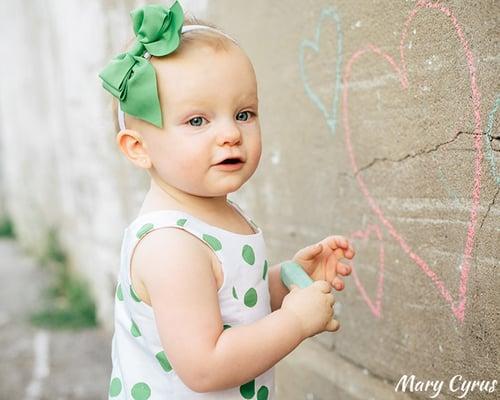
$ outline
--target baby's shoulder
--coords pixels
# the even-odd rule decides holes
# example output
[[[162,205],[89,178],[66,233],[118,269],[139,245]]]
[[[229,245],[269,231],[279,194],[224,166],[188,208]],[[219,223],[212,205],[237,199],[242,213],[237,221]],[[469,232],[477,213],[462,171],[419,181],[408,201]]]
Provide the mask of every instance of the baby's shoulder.
[[[159,280],[165,280],[174,281],[180,279],[190,279],[198,275],[213,274],[214,261],[210,250],[207,245],[196,236],[189,232],[180,228],[170,227],[165,227],[152,230],[143,236],[136,245],[132,255],[130,264],[132,284],[139,296],[148,303],[149,297],[147,287]]]
[[[143,236],[137,243],[134,251],[132,255],[132,261],[136,260],[136,265],[156,265],[161,266],[170,263],[188,263],[192,261],[211,260],[210,252],[206,244],[195,235],[181,228],[170,226],[154,229]]]

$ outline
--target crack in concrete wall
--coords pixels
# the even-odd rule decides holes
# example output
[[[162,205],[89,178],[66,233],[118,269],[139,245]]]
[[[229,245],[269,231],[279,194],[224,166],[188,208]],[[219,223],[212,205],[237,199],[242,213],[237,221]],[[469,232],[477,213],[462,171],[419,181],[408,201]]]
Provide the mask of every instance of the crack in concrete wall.
[[[486,211],[479,225],[478,230],[479,231],[481,231],[483,224],[487,217],[493,205],[495,204],[497,196],[500,191],[500,187],[498,187],[494,196],[493,197],[492,201],[489,203]]]
[[[475,132],[470,132],[460,131],[455,134],[453,138],[444,142],[438,144],[430,148],[419,151],[415,153],[410,153],[398,159],[393,159],[385,157],[381,158],[375,158],[367,164],[359,168],[354,174],[355,175],[367,169],[380,162],[392,162],[397,163],[426,154],[428,154],[436,151],[442,147],[455,141],[463,134],[475,135]],[[481,135],[486,135],[486,133],[482,131]],[[473,151],[476,150],[472,148],[469,150]]]

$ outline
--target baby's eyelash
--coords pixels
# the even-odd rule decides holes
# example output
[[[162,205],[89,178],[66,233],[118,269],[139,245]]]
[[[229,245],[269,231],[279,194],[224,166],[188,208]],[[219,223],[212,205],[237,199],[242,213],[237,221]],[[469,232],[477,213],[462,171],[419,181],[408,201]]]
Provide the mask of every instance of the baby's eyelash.
[[[256,116],[259,115],[255,112],[251,110],[243,110],[245,111],[241,111],[236,114],[237,115],[241,113],[246,113],[250,114],[250,119],[252,116]],[[187,125],[191,125],[191,126],[196,127],[196,125],[192,125],[189,123],[193,120],[197,118],[201,118],[206,120],[206,118],[201,116],[195,116],[191,118],[186,122]],[[244,120],[243,122],[245,122]]]
[[[206,120],[207,119],[201,116],[196,116],[194,117],[193,117],[186,122],[187,125],[190,125],[190,122],[198,118],[201,118]],[[194,126],[196,125],[192,125],[190,126]]]
[[[258,115],[257,113],[251,110],[243,110],[245,111],[240,111],[237,115],[240,113],[247,113],[250,115],[250,119],[253,116],[254,117]]]

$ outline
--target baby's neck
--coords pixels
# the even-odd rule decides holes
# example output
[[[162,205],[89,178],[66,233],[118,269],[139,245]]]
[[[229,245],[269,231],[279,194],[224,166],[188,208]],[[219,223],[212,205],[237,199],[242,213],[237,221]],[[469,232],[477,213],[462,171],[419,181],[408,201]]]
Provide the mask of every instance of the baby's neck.
[[[160,185],[153,179],[151,179],[151,186],[145,198],[141,209],[140,214],[147,212],[164,209],[174,209],[181,210],[198,215],[203,216],[220,215],[228,211],[230,207],[227,203],[227,195],[215,197],[203,197],[192,195],[171,187]]]

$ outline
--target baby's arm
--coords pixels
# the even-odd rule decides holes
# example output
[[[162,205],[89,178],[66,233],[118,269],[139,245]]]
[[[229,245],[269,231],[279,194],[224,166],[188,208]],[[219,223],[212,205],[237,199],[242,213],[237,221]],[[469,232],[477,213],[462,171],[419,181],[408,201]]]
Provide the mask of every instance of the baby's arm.
[[[289,292],[288,288],[284,285],[282,281],[280,276],[281,268],[281,264],[277,264],[270,267],[268,273],[269,287],[271,303],[271,310],[274,311],[280,308],[282,304],[284,298]]]
[[[153,230],[141,240],[134,254],[135,272],[146,288],[152,305],[160,338],[170,363],[183,382],[194,391],[201,392],[220,390],[244,384],[269,369],[298,346],[305,337],[297,317],[288,311],[279,309],[252,324],[237,326],[224,330],[218,302],[216,282],[211,266],[210,249],[198,239],[190,234],[178,228]]]

